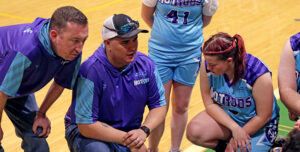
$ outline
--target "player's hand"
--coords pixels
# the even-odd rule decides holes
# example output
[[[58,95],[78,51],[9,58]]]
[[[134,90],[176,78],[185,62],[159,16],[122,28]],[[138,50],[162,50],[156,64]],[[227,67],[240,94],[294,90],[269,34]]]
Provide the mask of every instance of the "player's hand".
[[[298,119],[298,115],[297,115],[294,113],[290,111],[289,111],[288,115],[289,113],[289,119],[293,121],[297,121]]]
[[[232,135],[234,140],[237,147],[240,148],[241,152],[247,152],[247,146],[250,151],[251,151],[251,146],[249,141],[251,138],[248,134],[243,128],[238,125],[237,125],[230,131],[232,131]]]
[[[48,137],[49,133],[50,135],[51,127],[51,123],[47,116],[44,114],[45,115],[38,114],[38,111],[37,114],[35,117],[32,129],[35,135],[37,132],[37,128],[40,127],[42,128],[42,132],[38,134],[40,135],[37,136],[44,137]]]
[[[298,120],[295,124],[294,128],[299,129],[300,129],[300,120]]]
[[[143,130],[139,129],[135,129],[130,131],[123,137],[123,141],[124,145],[130,148],[139,148],[143,145],[146,140],[147,135],[146,134]]]
[[[235,142],[233,138],[231,138],[228,143],[226,147],[225,152],[235,152],[237,148],[237,144],[236,146]]]

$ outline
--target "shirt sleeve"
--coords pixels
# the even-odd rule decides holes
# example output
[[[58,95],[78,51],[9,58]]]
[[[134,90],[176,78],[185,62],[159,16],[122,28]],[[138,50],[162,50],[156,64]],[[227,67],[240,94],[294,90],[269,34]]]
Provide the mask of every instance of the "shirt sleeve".
[[[75,104],[74,109],[75,119],[75,123],[78,124],[91,124],[97,121],[98,119],[99,103],[100,89],[98,81],[99,79],[95,74],[96,71],[94,69],[90,69],[86,75],[80,72],[75,86],[73,92],[72,104]]]
[[[213,16],[217,10],[218,8],[218,4],[219,6],[218,0],[205,0],[204,4],[203,5],[203,11],[202,11],[205,16]]]
[[[165,95],[165,91],[161,80],[157,70],[154,66],[154,68],[155,68],[152,73],[151,76],[149,85],[148,90],[149,94],[148,95],[148,106],[150,110],[154,108],[160,107],[166,105]]]
[[[11,51],[13,52],[9,52],[5,57],[6,58],[2,57],[0,60],[0,91],[4,93],[9,96],[15,96],[20,87],[23,77],[24,72],[31,64],[31,62],[26,56],[19,52]]]
[[[65,64],[62,69],[58,72],[57,73],[54,78],[56,83],[65,88],[69,89],[73,89],[75,82],[79,69],[81,61],[81,53],[79,56],[72,61],[68,63]]]
[[[296,34],[291,37],[290,38],[290,44],[293,51],[300,51],[300,32]]]
[[[144,4],[149,7],[155,7],[157,3],[157,0],[143,0],[143,4]]]

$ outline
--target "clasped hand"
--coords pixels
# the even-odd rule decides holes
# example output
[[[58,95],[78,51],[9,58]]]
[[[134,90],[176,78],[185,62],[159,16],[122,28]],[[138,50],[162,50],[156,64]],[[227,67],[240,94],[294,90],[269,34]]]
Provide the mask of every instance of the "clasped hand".
[[[137,149],[141,148],[144,144],[144,143],[146,140],[147,135],[146,134],[143,130],[139,129],[135,129],[130,131],[123,137],[123,144],[131,149]]]
[[[232,152],[237,151],[238,147],[242,152],[247,152],[247,146],[250,151],[251,149],[251,145],[249,141],[251,138],[248,134],[242,127],[238,126],[234,128],[232,132],[232,137],[227,145],[225,152]]]

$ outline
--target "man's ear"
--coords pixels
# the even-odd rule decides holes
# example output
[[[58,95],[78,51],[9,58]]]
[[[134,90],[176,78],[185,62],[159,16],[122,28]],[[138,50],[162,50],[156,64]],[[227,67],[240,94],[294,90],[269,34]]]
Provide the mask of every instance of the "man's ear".
[[[104,44],[107,45],[109,45],[110,41],[109,43],[109,40],[104,40]]]
[[[104,40],[105,47],[109,47],[110,45],[110,40]]]
[[[53,41],[57,38],[58,34],[58,31],[54,30],[50,30],[49,34],[49,38]]]

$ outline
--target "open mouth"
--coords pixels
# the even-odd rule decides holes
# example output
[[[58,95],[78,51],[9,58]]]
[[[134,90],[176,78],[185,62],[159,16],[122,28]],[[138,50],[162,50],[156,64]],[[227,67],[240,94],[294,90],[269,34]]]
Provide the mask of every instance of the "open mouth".
[[[127,57],[133,58],[135,54],[133,53],[126,56],[129,56]]]

